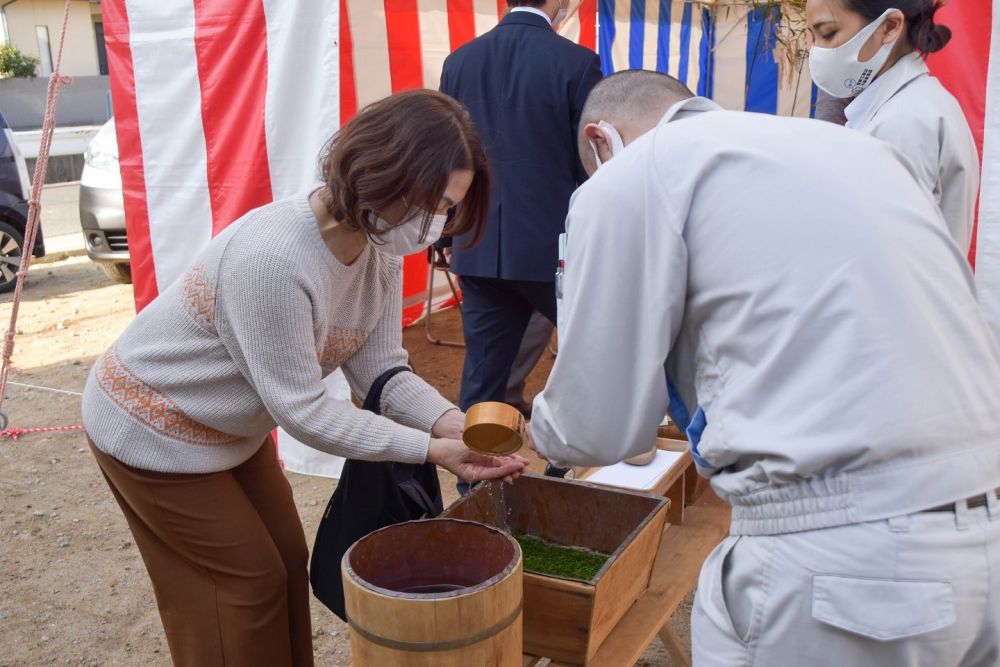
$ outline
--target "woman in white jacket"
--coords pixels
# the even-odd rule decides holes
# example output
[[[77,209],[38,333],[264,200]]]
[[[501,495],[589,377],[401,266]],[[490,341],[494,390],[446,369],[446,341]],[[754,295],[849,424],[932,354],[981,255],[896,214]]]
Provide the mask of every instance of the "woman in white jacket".
[[[979,161],[976,146],[962,110],[953,96],[932,76],[924,62],[924,55],[942,50],[952,37],[951,29],[933,22],[940,3],[934,0],[806,0],[806,19],[814,43],[810,53],[810,68],[817,87],[837,98],[856,98],[845,108],[846,124],[891,144],[909,159],[926,189],[934,194],[956,244],[967,253],[971,242],[979,180]]]

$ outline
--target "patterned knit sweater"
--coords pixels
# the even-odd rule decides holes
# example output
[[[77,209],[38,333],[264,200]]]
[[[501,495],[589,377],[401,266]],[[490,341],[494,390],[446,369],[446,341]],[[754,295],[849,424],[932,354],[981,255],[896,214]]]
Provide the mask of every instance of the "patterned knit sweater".
[[[99,358],[91,372],[82,400],[85,429],[98,448],[127,465],[146,470],[177,473],[206,473],[230,469],[250,458],[277,423],[295,438],[322,451],[355,459],[424,462],[433,423],[453,406],[413,373],[398,374],[383,390],[381,418],[330,395],[322,379],[341,366],[355,395],[365,396],[373,381],[387,369],[408,363],[401,336],[401,260],[368,246],[350,267],[339,263],[324,243],[306,195],[272,203],[247,214],[216,237],[185,274],[139,314],[114,345]]]

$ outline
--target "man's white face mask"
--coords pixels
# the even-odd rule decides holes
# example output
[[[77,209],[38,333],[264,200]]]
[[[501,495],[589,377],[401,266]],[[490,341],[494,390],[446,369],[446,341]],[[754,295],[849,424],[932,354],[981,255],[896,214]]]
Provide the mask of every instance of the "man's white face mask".
[[[569,5],[568,0],[566,6],[561,6],[557,13],[552,22],[553,26],[557,26],[563,22],[567,18],[569,11]]]
[[[601,119],[596,126],[604,133],[606,141],[611,148],[612,157],[620,153],[624,148],[624,144],[621,135],[614,126]],[[595,142],[591,140],[589,143],[594,153],[597,168],[600,168],[603,164],[597,149]]]
[[[417,208],[409,217],[397,226],[391,226],[388,222],[372,213],[376,229],[379,230],[378,239],[370,242],[377,251],[399,256],[406,256],[422,251],[439,239],[447,220],[447,214],[435,214],[432,218],[426,237],[421,239],[422,224],[425,212]]]
[[[900,11],[891,7],[877,19],[862,29],[852,38],[837,48],[811,47],[809,59],[811,75],[817,86],[832,96],[839,98],[847,98],[859,94],[869,86],[887,61],[896,41],[884,44],[867,62],[860,62],[860,52],[871,37],[891,14]]]

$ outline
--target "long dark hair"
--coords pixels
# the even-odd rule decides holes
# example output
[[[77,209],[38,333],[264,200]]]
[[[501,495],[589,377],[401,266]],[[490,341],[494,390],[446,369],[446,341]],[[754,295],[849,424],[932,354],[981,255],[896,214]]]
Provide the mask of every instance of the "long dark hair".
[[[491,175],[482,142],[466,109],[450,97],[432,90],[414,90],[393,95],[366,106],[331,138],[324,150],[320,166],[326,185],[321,192],[321,199],[333,217],[355,229],[364,229],[370,236],[379,236],[370,214],[381,212],[403,200],[410,206],[424,209],[423,234],[427,232],[454,170],[471,170],[473,179],[466,196],[445,227],[444,234],[454,236],[474,231],[470,245],[475,244],[482,236],[487,218],[491,188]]]
[[[952,31],[947,27],[934,22],[935,13],[939,10],[942,4],[941,0],[841,0],[845,8],[864,17],[870,22],[875,20],[890,8],[898,9],[905,16],[908,41],[916,49],[925,54],[934,53],[944,48],[952,37]]]

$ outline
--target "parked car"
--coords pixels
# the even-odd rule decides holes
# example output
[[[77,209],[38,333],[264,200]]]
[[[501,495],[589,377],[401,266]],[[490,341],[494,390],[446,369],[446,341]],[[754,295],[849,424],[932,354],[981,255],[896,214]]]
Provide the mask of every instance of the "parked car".
[[[85,239],[88,256],[100,265],[111,279],[120,283],[131,283],[130,261],[125,221],[122,185],[114,120],[107,121],[90,143],[86,152],[80,183],[79,206],[81,225]]]
[[[30,183],[25,160],[18,147],[4,117],[0,113],[0,292],[8,292],[14,289],[17,281],[16,275],[21,265],[28,211],[28,202]],[[45,250],[40,227],[36,236],[33,255],[37,257],[44,256]]]

